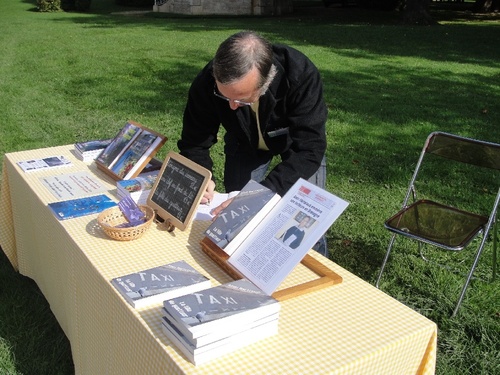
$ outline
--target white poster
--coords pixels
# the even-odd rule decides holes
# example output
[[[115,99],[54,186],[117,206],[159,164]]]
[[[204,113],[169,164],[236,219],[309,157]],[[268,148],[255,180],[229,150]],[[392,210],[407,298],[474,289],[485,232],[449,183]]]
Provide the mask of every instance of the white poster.
[[[55,197],[61,200],[70,199],[105,192],[108,190],[100,183],[98,178],[84,171],[74,173],[45,177],[41,177],[40,180]]]

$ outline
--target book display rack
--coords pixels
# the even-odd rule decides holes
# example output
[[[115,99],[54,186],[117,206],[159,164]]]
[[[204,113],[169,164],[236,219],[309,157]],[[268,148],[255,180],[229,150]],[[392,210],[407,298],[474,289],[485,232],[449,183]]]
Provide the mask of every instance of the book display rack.
[[[152,130],[138,123],[129,120],[103,151],[99,155],[95,160],[97,167],[115,180],[127,180],[138,176],[153,158],[162,145],[166,142],[167,138],[163,135]]]
[[[318,279],[313,280],[274,292],[272,296],[278,300],[281,301],[308,293],[337,284],[342,283],[342,277],[312,257],[307,253],[300,263],[319,275]],[[229,255],[227,254],[210,240],[206,237],[200,242],[203,252],[208,255],[223,271],[236,280],[244,277],[232,265],[227,262]]]

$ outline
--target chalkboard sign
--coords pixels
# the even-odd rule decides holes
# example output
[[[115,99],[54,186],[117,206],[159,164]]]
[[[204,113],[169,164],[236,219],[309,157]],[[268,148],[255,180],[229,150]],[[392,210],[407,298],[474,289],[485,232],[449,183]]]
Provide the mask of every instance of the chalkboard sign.
[[[175,152],[170,151],[165,160],[149,196],[147,201],[147,205],[153,208],[159,217],[182,231],[189,225],[211,177],[211,172],[190,160]]]

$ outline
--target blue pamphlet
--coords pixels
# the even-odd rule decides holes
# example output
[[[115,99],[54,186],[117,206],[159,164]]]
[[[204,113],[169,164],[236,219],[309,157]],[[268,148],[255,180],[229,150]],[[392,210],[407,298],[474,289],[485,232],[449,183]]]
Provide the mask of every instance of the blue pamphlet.
[[[108,208],[118,205],[106,195],[98,195],[96,196],[86,197],[69,200],[50,203],[48,205],[58,219],[63,220],[79,217],[92,214],[99,213]]]
[[[146,217],[145,213],[144,213],[130,196],[125,196],[118,204],[118,205],[123,214],[128,221],[125,226],[120,227],[136,226],[141,224],[146,221]]]

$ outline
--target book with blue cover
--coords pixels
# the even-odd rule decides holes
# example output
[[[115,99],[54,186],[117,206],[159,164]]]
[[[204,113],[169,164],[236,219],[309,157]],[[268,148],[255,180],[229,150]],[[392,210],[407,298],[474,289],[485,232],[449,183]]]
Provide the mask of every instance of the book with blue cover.
[[[78,158],[79,158],[85,162],[89,162],[92,161],[101,154],[104,149],[111,143],[112,139],[102,139],[100,140],[93,140],[75,143],[75,152]]]
[[[128,121],[124,127],[101,153],[95,160],[97,167],[115,180],[127,180],[138,176],[142,171],[146,172],[152,162],[154,156],[158,150],[166,141],[166,137],[161,134],[132,121]],[[155,167],[153,170],[161,169]]]
[[[92,140],[88,141],[80,142],[75,143],[75,149],[82,153],[83,154],[86,152],[101,151],[105,148],[111,143],[112,139],[111,138],[109,139]]]
[[[141,130],[140,126],[131,122],[127,122],[125,126],[121,129],[115,137],[101,153],[96,159],[98,163],[106,167],[111,167],[115,161],[134,140],[137,137]]]
[[[103,194],[94,196],[80,198],[50,203],[47,205],[59,220],[64,220],[84,216],[101,212],[106,209],[117,205],[117,203],[107,196]]]
[[[117,194],[120,199],[124,198],[125,196],[129,196],[138,204],[145,205],[148,197],[155,182],[159,172],[158,170],[146,173],[142,173],[135,178],[128,180],[120,180],[116,182],[117,190]]]
[[[117,160],[110,168],[112,172],[116,174],[120,179],[128,179],[129,173],[132,169],[137,163],[142,156],[156,140],[159,137],[145,130],[143,130],[139,136],[134,142]]]

